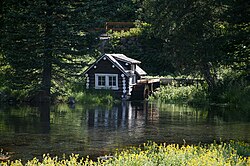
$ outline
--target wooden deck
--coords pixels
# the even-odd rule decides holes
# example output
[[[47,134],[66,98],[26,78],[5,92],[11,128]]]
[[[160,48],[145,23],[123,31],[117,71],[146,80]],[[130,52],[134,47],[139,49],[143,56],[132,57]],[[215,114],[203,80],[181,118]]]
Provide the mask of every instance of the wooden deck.
[[[195,85],[197,86],[204,83],[204,80],[202,79],[194,79],[176,78],[145,78],[137,81],[139,82],[135,85],[134,85],[132,90],[130,99],[133,100],[142,100],[146,99],[154,92],[162,85],[169,86],[167,85],[182,86]]]
[[[148,99],[149,95],[151,95],[156,89],[160,87],[160,79],[141,79],[143,80],[138,80],[138,82],[135,86],[134,84],[131,94],[131,98],[129,99],[134,100],[141,100]]]

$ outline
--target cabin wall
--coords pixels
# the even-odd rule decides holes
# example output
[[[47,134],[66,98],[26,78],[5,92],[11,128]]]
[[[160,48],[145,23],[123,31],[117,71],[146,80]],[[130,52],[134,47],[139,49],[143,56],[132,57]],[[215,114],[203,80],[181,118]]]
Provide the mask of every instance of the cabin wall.
[[[117,60],[122,67],[126,70],[131,70],[132,69],[132,65],[134,65],[134,71],[133,69],[135,76],[135,82],[136,84],[138,80],[141,79],[141,76],[137,74],[136,74],[135,70],[136,68],[136,64],[127,63],[123,61]]]
[[[89,89],[95,89],[95,74],[118,74],[118,90],[113,90],[118,96],[122,97],[124,88],[123,87],[123,80],[125,80],[126,86],[126,94],[127,96],[129,85],[129,80],[125,75],[125,74],[118,69],[115,65],[106,58],[105,60],[103,59],[102,59],[97,63],[86,73],[89,81],[88,84]]]

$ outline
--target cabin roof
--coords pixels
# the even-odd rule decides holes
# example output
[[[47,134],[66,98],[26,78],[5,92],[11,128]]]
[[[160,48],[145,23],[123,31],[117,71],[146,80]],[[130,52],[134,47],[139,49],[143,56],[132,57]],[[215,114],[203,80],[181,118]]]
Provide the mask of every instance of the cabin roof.
[[[141,68],[137,65],[136,66],[136,73],[139,75],[144,76],[142,75],[147,75],[147,73]]]
[[[105,55],[109,55],[115,58],[116,59],[123,61],[127,63],[133,63],[138,64],[142,63],[139,61],[128,57],[123,54],[107,54]]]
[[[127,72],[124,68],[125,67],[121,67],[123,66],[111,55],[113,54],[105,54],[104,56],[108,57],[112,63],[124,73],[124,74],[128,76],[130,74],[128,70]]]
[[[136,68],[136,70],[137,74],[142,75],[146,75],[147,73],[137,65],[138,64],[142,63],[139,61],[128,57],[123,54],[105,54],[103,55],[99,58],[99,59],[95,61],[95,63],[90,66],[84,73],[84,74],[86,73],[96,64],[102,59],[105,57],[106,57],[120,70],[127,76],[131,75],[131,70],[127,70],[117,61],[122,61],[126,63],[135,64],[136,64]]]

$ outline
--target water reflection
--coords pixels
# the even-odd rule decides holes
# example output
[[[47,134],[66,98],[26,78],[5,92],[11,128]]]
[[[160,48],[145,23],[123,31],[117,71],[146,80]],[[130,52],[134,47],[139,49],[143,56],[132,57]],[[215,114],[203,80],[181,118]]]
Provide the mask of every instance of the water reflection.
[[[60,105],[52,106],[43,104],[38,107],[30,107],[26,106],[18,107],[0,107],[0,148],[15,152],[14,158],[30,159],[36,156],[41,156],[45,153],[49,153],[60,156],[63,154],[79,153],[82,155],[99,155],[108,154],[115,149],[130,145],[135,145],[143,143],[149,140],[158,142],[177,143],[183,143],[183,138],[188,143],[210,142],[221,139],[226,141],[232,139],[250,142],[250,132],[248,132],[250,127],[250,113],[246,112],[239,112],[236,110],[229,110],[225,108],[194,108],[183,105],[170,105],[158,103],[138,102],[123,102],[112,107],[106,107],[83,105],[76,105],[73,107],[66,105]]]
[[[50,103],[42,103],[41,105],[40,103],[38,109],[40,113],[41,132],[42,133],[49,133],[50,129]]]
[[[159,119],[159,113],[154,106],[150,110],[149,112],[148,107],[149,104],[146,102],[137,102],[132,103],[123,101],[121,105],[117,105],[111,108],[104,108],[98,107],[91,109],[87,109],[86,111],[88,126],[90,128],[107,128],[110,130],[115,130],[119,128],[124,129],[126,128],[131,129],[135,127],[137,121],[141,121],[140,122],[141,125],[145,125],[146,123],[150,123],[151,121],[155,121]],[[152,102],[151,105],[152,107]]]

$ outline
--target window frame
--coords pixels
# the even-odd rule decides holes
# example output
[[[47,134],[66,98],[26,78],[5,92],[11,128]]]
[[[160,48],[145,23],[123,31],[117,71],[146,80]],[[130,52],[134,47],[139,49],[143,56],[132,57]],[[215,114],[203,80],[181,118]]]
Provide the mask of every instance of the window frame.
[[[105,76],[101,76],[103,75],[99,76],[101,75],[97,76],[98,80],[97,83],[98,87],[105,87],[106,85],[106,80]],[[101,79],[100,80],[100,78],[101,78]]]
[[[118,74],[110,74],[100,73],[96,73],[95,76],[95,89],[109,89],[116,90],[120,89],[118,87]],[[105,82],[105,86],[101,85],[99,85],[99,77],[105,77],[104,82]],[[110,82],[109,80],[111,76],[112,80],[112,84],[110,87]],[[116,84],[114,87],[114,80]]]

